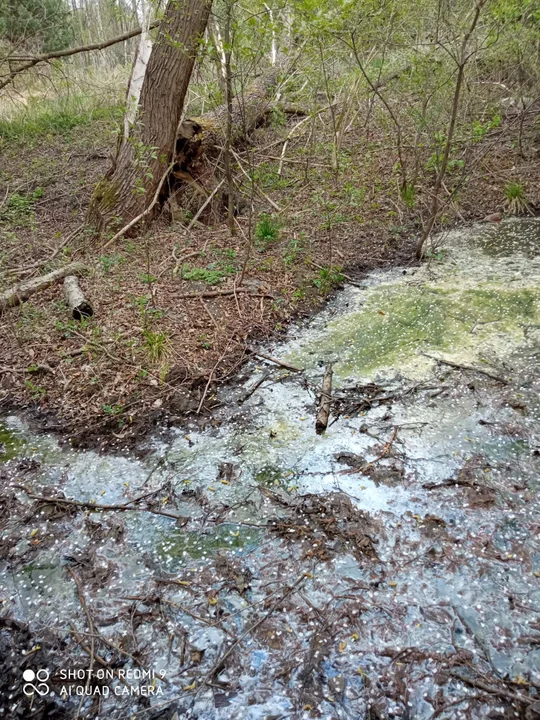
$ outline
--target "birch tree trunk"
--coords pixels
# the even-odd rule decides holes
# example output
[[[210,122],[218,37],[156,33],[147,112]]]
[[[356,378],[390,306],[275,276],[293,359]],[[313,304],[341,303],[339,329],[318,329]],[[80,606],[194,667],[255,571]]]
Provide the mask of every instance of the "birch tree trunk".
[[[169,0],[158,34],[147,64],[135,119],[128,136],[123,138],[114,166],[108,174],[96,187],[88,213],[88,221],[100,232],[113,222],[123,225],[141,214],[150,205],[174,154],[176,137],[182,113],[185,97],[195,61],[198,43],[206,28],[212,0]]]
[[[149,30],[150,20],[150,8],[147,4],[147,0],[141,0],[141,22],[142,32],[140,38],[136,56],[134,61],[126,99],[126,109],[124,117],[124,139],[128,138],[137,115],[139,101],[146,70],[152,49],[152,41]]]

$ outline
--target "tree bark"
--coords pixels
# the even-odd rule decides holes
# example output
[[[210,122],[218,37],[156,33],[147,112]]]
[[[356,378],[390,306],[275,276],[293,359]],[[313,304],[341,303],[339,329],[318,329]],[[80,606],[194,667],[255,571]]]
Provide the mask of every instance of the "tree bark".
[[[169,0],[147,67],[141,91],[139,110],[129,136],[121,143],[114,167],[96,187],[88,213],[88,221],[99,231],[104,230],[113,220],[120,224],[130,221],[142,213],[151,202],[175,151],[175,142],[188,86],[195,61],[198,43],[206,27],[211,6],[211,0]]]
[[[67,275],[64,280],[64,297],[71,310],[73,319],[80,321],[84,317],[89,317],[93,316],[93,309],[91,305],[86,299],[79,285],[77,276],[73,275]]]

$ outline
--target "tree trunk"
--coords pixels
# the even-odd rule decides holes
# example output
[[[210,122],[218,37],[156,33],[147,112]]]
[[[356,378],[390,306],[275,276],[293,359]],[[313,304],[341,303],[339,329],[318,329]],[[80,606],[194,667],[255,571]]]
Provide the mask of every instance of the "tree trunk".
[[[157,40],[151,52],[142,86],[138,113],[129,136],[121,143],[114,167],[97,186],[89,209],[88,220],[98,231],[102,231],[113,221],[122,224],[128,222],[142,213],[151,202],[174,154],[176,138],[186,93],[193,68],[199,39],[205,30],[211,6],[211,0],[169,0],[159,31]]]

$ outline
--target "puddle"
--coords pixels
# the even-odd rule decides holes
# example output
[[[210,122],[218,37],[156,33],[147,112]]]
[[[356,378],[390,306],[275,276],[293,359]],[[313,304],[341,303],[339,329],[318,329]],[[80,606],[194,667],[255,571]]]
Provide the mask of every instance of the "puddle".
[[[219,426],[203,432],[185,426],[167,443],[156,439],[146,461],[61,450],[52,438],[34,438],[21,421],[8,417],[0,430],[0,454],[6,506],[1,537],[0,593],[2,612],[27,622],[46,648],[54,636],[64,644],[63,661],[86,668],[89,659],[82,640],[88,622],[74,578],[81,582],[87,608],[104,640],[96,640],[101,659],[112,667],[131,667],[135,655],[147,667],[165,670],[168,684],[142,708],[129,699],[108,698],[92,717],[121,718],[135,711],[140,718],[246,719],[317,716],[326,718],[369,717],[488,718],[502,706],[514,714],[511,692],[534,698],[533,683],[540,683],[540,569],[538,481],[540,474],[540,256],[540,222],[521,220],[451,233],[438,242],[438,258],[416,269],[373,273],[362,288],[348,287],[314,319],[290,329],[288,340],[267,352],[306,369],[300,376],[277,368],[240,408],[231,392]],[[314,433],[320,380],[328,362],[333,362],[336,400],[327,432]],[[85,507],[34,501],[21,487],[38,496],[61,492]],[[482,679],[493,689],[476,700],[475,680]],[[242,395],[264,371],[256,365]]]

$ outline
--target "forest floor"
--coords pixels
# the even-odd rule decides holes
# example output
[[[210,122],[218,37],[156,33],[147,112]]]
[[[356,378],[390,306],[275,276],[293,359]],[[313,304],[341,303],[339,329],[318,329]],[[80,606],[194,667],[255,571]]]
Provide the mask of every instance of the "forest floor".
[[[374,268],[414,262],[414,247],[430,198],[434,170],[420,167],[416,195],[407,207],[400,197],[389,137],[376,129],[348,132],[339,155],[339,171],[331,170],[328,124],[321,114],[315,131],[289,141],[280,172],[283,143],[296,120],[292,118],[257,131],[249,152],[256,167],[258,212],[254,232],[250,233],[250,218],[237,215],[237,235],[231,236],[222,218],[211,217],[187,230],[192,213],[171,222],[169,207],[147,233],[106,246],[107,237],[97,241],[83,221],[94,185],[109,168],[115,145],[113,121],[103,117],[72,127],[34,131],[0,139],[3,162],[0,172],[0,291],[76,259],[85,262],[91,270],[80,283],[94,310],[94,318],[79,323],[71,319],[58,286],[54,286],[0,316],[0,409],[26,409],[44,429],[67,433],[75,446],[118,447],[129,445],[157,424],[176,423],[190,414],[208,423],[209,411],[220,404],[218,388],[236,376],[255,344],[282,333],[292,318],[310,314],[345,281],[355,281]],[[540,165],[538,161],[538,135],[532,111],[521,128],[523,155],[519,152],[519,122],[512,116],[461,153],[466,161],[466,180],[458,162],[448,178],[440,229],[475,222],[504,209],[504,186],[513,181],[522,183],[532,212],[540,208]],[[246,258],[247,238],[252,233],[252,248]],[[247,164],[247,150],[238,150],[240,159]]]

